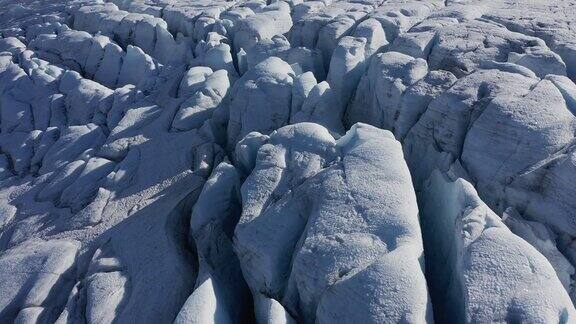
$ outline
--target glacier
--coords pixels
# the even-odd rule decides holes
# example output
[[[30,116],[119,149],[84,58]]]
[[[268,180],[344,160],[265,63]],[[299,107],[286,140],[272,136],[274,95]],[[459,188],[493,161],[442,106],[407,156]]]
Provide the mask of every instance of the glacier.
[[[69,0],[4,0],[0,2],[0,323],[272,323],[576,323],[576,33],[573,27],[576,12],[574,0]]]

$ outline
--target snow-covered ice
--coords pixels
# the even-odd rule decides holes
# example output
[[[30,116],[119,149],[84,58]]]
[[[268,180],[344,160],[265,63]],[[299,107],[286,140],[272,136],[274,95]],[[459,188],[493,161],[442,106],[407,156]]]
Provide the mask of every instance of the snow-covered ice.
[[[490,0],[5,0],[0,6],[0,323],[429,323],[576,323],[576,42],[574,1]]]

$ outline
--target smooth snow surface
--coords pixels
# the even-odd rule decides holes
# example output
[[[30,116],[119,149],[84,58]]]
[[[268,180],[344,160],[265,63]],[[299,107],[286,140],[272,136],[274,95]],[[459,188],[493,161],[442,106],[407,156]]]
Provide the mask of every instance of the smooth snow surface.
[[[576,52],[576,3],[572,0],[271,0],[7,0],[0,2],[0,323],[489,323],[576,323]]]

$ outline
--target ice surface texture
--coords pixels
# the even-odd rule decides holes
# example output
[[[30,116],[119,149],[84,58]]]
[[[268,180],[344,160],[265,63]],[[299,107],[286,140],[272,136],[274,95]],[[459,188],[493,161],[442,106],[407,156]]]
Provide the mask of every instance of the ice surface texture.
[[[83,0],[60,1],[6,0],[0,6],[0,323],[433,323],[576,323],[576,83],[576,34],[572,26],[576,13],[573,1],[483,0]]]

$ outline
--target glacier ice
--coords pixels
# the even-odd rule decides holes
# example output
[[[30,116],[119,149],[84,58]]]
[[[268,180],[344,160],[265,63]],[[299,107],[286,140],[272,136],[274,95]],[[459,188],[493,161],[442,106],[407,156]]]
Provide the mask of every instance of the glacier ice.
[[[440,322],[513,322],[517,321],[536,322],[571,322],[576,314],[567,292],[556,278],[554,270],[543,255],[528,243],[512,233],[495,213],[488,208],[479,198],[471,184],[462,179],[453,180],[436,170],[425,184],[421,195],[423,235],[426,242],[427,269],[432,299],[436,298],[436,320]]]
[[[407,168],[402,158],[401,148],[390,133],[364,124],[356,124],[340,140],[335,140],[325,128],[311,123],[300,123],[281,128],[274,132],[258,151],[254,168],[242,186],[243,211],[235,232],[235,249],[253,294],[262,293],[281,302],[298,321],[328,323],[338,320],[372,322],[407,320],[417,322],[432,318],[421,262],[422,248],[416,200]],[[396,278],[406,283],[402,288],[394,285]],[[341,304],[344,296],[352,297],[347,304]],[[378,172],[383,166],[388,166],[385,173]]]
[[[572,27],[576,14],[572,1],[478,0],[83,0],[60,1],[6,0],[0,6],[0,323],[273,323],[504,322],[571,323],[575,321],[576,281],[576,36]]]

